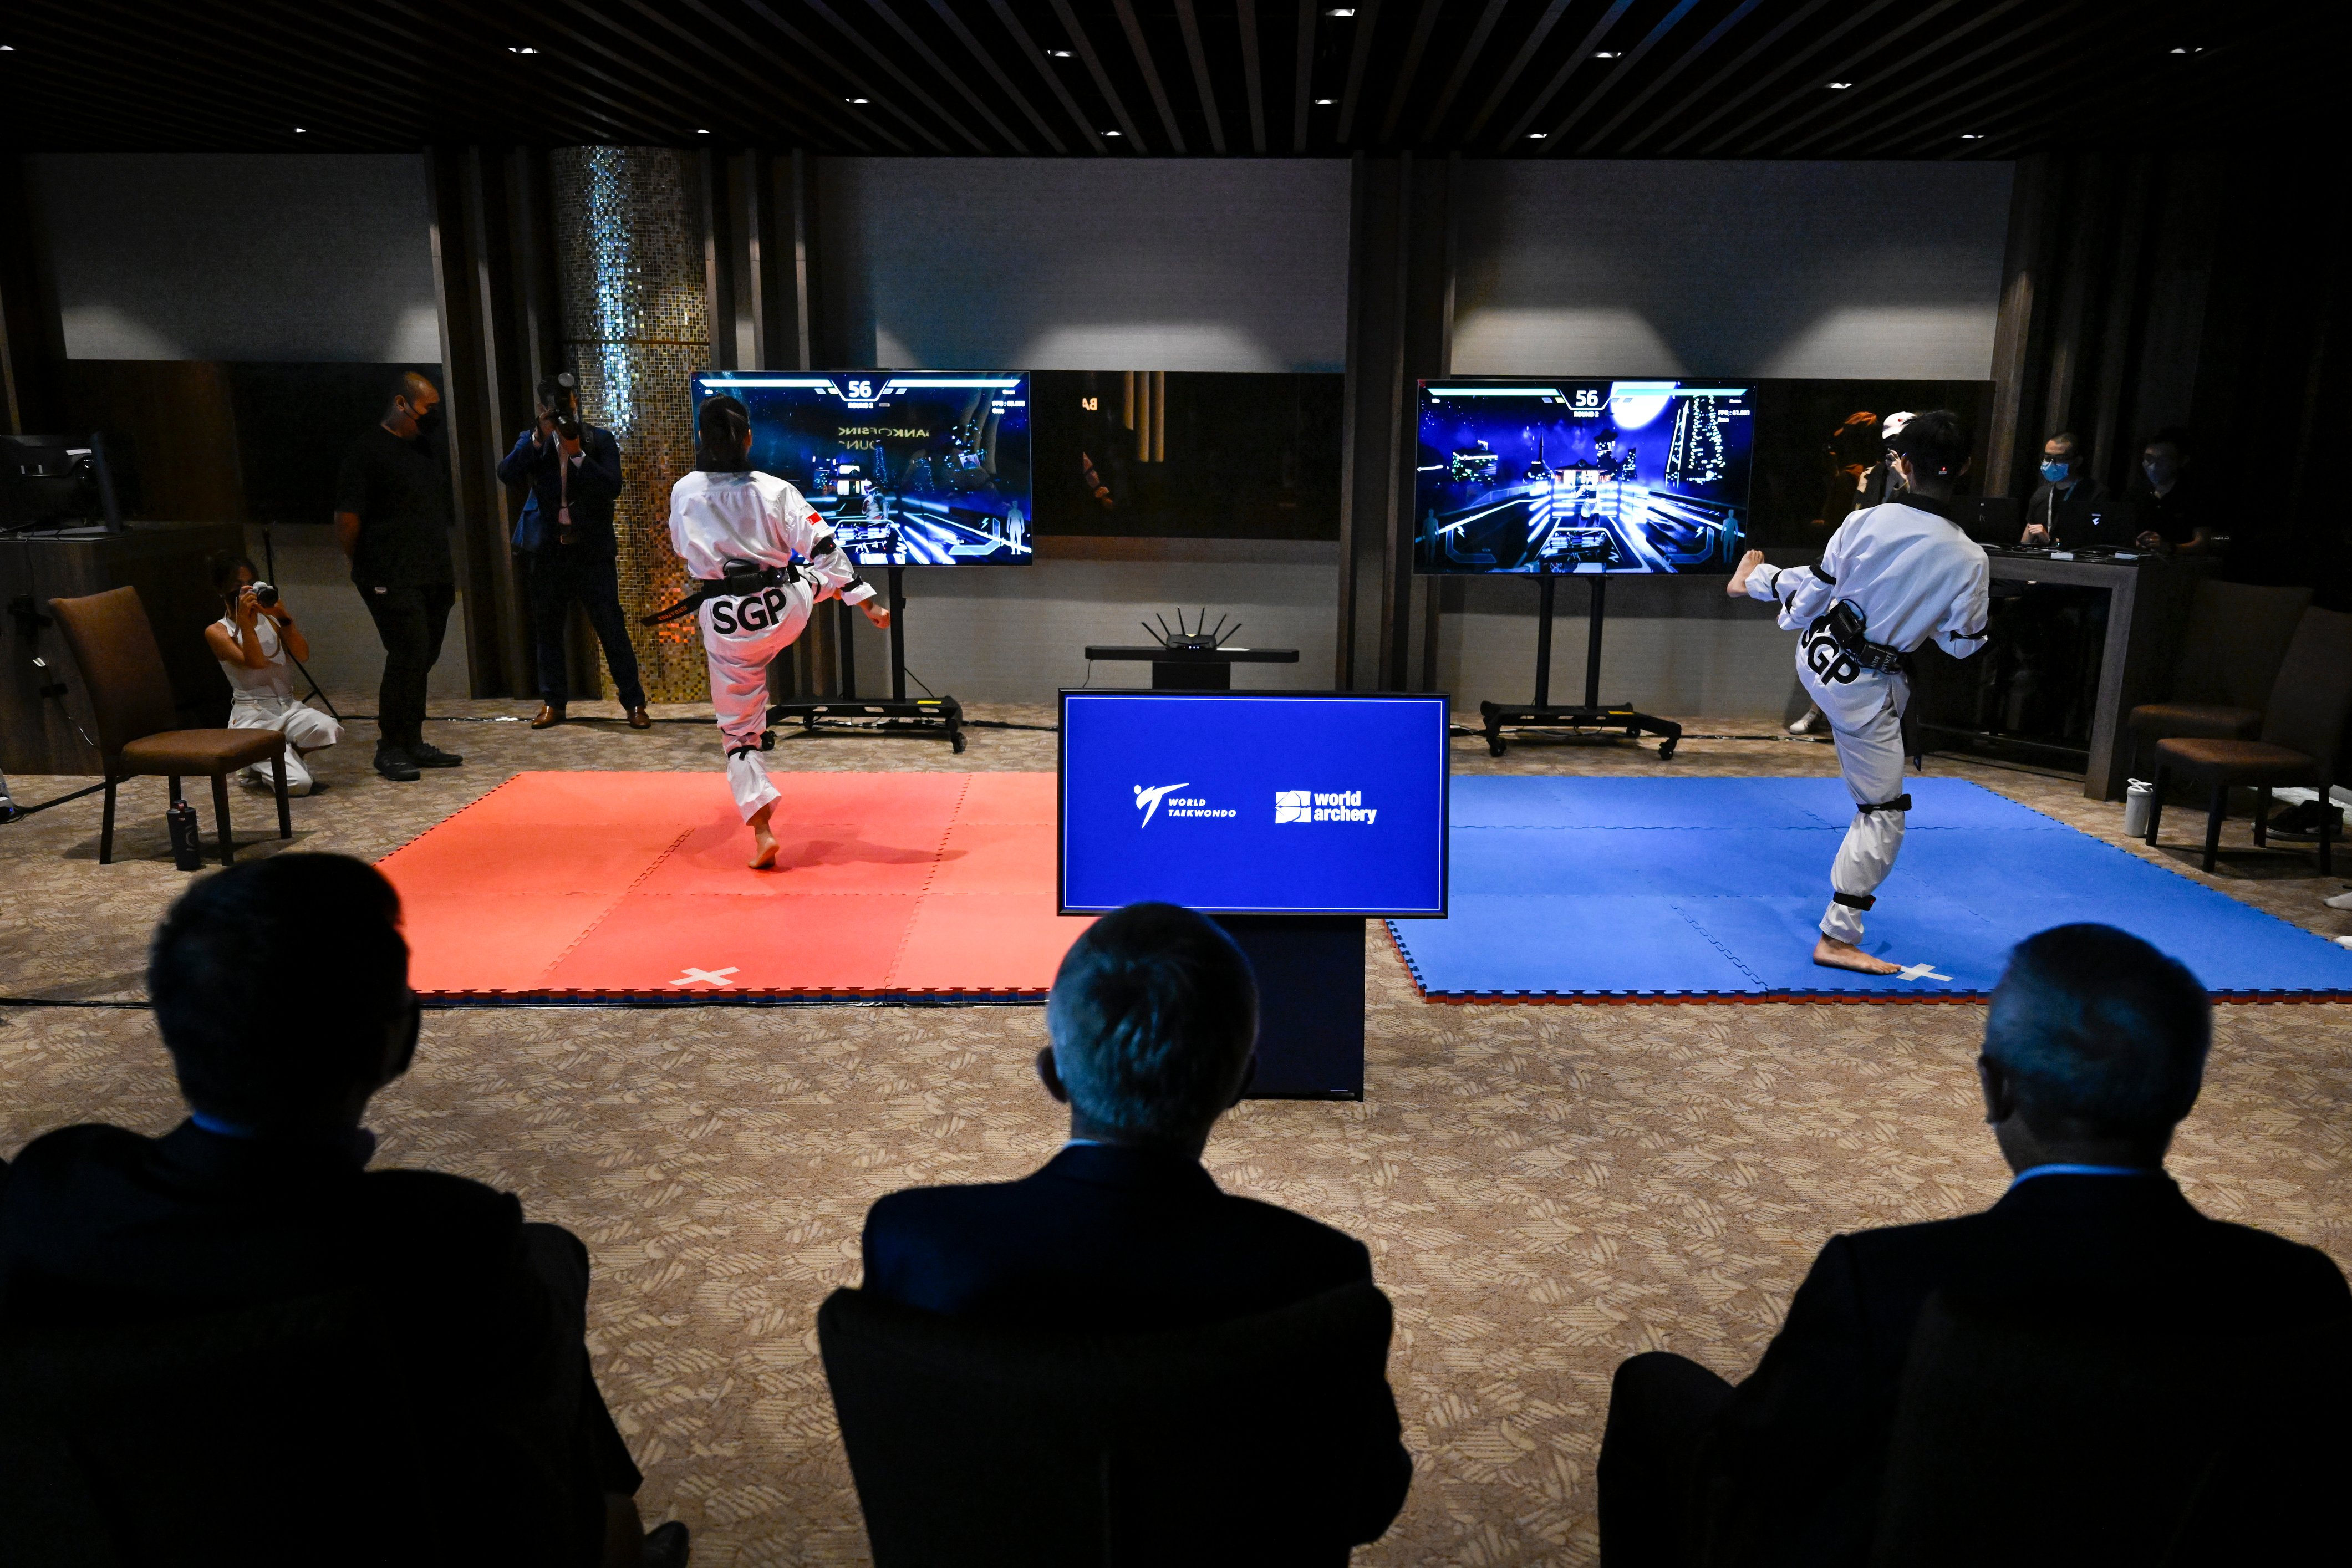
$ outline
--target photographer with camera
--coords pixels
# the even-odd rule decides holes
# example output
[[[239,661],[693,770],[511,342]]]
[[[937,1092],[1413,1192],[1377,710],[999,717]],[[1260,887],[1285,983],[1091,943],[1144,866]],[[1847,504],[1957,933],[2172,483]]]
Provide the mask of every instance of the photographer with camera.
[[[342,737],[340,723],[293,698],[288,659],[306,660],[311,650],[275,585],[259,581],[250,559],[224,552],[211,561],[210,577],[226,609],[222,618],[206,627],[206,643],[222,666],[234,692],[228,727],[278,730],[286,736],[285,777],[289,795],[310,795],[319,786],[302,761],[303,753],[335,745]],[[274,790],[272,771],[266,763],[244,769],[239,777],[248,786]]]
[[[565,634],[569,606],[575,599],[583,606],[602,647],[630,728],[647,731],[652,723],[618,594],[614,503],[623,483],[619,449],[612,432],[585,423],[580,412],[576,377],[563,372],[539,384],[537,422],[520,435],[497,469],[500,481],[530,491],[512,537],[515,550],[527,560],[542,707],[530,726],[540,730],[565,721],[568,699]]]

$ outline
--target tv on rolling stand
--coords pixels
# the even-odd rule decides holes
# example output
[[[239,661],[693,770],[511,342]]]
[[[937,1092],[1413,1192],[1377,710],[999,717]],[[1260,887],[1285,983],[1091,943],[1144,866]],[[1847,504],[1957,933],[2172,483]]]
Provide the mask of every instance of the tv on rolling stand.
[[[1739,382],[1616,378],[1512,377],[1423,381],[1418,386],[1414,567],[1424,574],[1524,574],[1539,581],[1539,616],[1534,700],[1526,705],[1481,702],[1486,737],[1494,755],[1506,751],[1505,729],[1533,728],[1660,735],[1660,757],[1673,756],[1682,726],[1599,699],[1599,668],[1608,577],[1631,574],[1729,574],[1744,551],[1755,440],[1752,384]],[[1549,684],[1555,583],[1562,575],[1584,576],[1591,587],[1584,702],[1552,706]]]
[[[721,372],[692,377],[693,404],[724,394],[744,402],[752,428],[751,465],[791,482],[833,527],[840,546],[857,566],[887,572],[891,691],[888,699],[857,699],[852,637],[840,637],[843,698],[771,704],[769,722],[798,722],[809,732],[849,730],[946,739],[959,754],[964,750],[961,706],[950,695],[908,700],[906,691],[903,572],[908,567],[1024,564],[1034,558],[1029,379],[1027,372],[908,370],[824,373]]]

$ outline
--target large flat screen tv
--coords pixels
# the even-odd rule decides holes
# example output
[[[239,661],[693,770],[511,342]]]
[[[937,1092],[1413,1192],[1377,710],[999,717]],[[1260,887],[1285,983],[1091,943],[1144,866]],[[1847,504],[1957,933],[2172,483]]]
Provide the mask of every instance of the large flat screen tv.
[[[1029,376],[1020,372],[877,372],[825,374],[721,373],[693,376],[694,402],[724,392],[743,400],[752,418],[752,467],[788,479],[833,526],[843,547],[862,566],[1025,564],[1033,555]]]
[[[1419,386],[1415,568],[1425,574],[1706,574],[1731,572],[1743,548],[1754,442],[1750,384],[1641,380],[1512,378],[1422,382]]]
[[[1062,913],[1097,913],[1146,899],[1182,904],[1212,914],[1327,915],[1406,918],[1446,913],[1448,699],[1443,695],[1064,690],[1061,695],[1058,889]]]

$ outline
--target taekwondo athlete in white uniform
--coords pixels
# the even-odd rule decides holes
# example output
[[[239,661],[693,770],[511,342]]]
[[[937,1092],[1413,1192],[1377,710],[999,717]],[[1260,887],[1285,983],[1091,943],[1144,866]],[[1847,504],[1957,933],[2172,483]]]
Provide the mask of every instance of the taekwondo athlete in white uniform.
[[[1966,658],[1983,647],[1990,603],[1988,558],[1954,521],[1953,483],[1967,468],[1969,438],[1955,413],[1940,410],[1918,416],[1893,438],[1897,470],[1906,487],[1899,499],[1852,513],[1831,538],[1818,566],[1777,569],[1748,551],[1728,584],[1728,594],[1778,604],[1780,626],[1802,632],[1795,656],[1800,681],[1830,721],[1842,773],[1857,808],[1830,870],[1832,894],[1812,956],[1817,964],[1875,974],[1896,973],[1902,966],[1862,952],[1863,918],[1899,854],[1910,798],[1903,789],[1906,758],[1919,753],[1905,738],[1909,654],[1931,639],[1955,657]]]
[[[233,689],[228,728],[276,729],[286,736],[285,777],[289,795],[309,795],[319,786],[302,760],[303,753],[334,745],[342,738],[341,727],[331,717],[293,698],[287,656],[304,660],[310,655],[307,639],[281,601],[260,605],[253,563],[240,556],[222,555],[214,561],[213,582],[227,606],[223,618],[206,627],[206,644],[219,660]],[[275,791],[272,767],[265,763],[241,771],[241,783]]]
[[[772,867],[778,846],[768,824],[778,792],[769,778],[760,745],[766,724],[768,665],[804,630],[815,605],[829,596],[860,606],[873,625],[887,628],[890,615],[838,545],[833,531],[791,483],[750,468],[751,431],[748,411],[739,399],[722,395],[705,399],[698,412],[698,468],[673,485],[667,519],[672,544],[696,583],[696,593],[657,619],[698,605],[714,707],[727,750],[726,768],[735,802],[754,837],[753,868]]]

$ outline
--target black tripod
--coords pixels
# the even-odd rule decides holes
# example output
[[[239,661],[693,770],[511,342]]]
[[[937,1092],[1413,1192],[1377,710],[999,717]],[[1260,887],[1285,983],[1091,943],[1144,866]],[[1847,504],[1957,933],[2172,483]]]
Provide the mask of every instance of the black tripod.
[[[839,606],[842,697],[771,703],[766,715],[769,725],[798,721],[805,733],[866,733],[947,740],[959,755],[965,750],[961,706],[952,696],[910,700],[906,695],[907,675],[904,656],[904,617],[903,567],[888,567],[887,602],[892,616],[888,631],[892,694],[888,699],[861,700],[856,696],[856,673],[849,605]],[[854,720],[880,720],[878,723],[833,722]]]
[[[1517,705],[1481,701],[1484,732],[1492,755],[1500,756],[1508,749],[1502,731],[1507,728],[1543,728],[1603,731],[1622,731],[1623,737],[1636,739],[1647,732],[1664,737],[1657,750],[1660,758],[1672,758],[1683,731],[1680,723],[1643,714],[1623,704],[1603,706],[1599,700],[1599,674],[1605,613],[1606,574],[1588,574],[1591,588],[1584,701],[1580,705],[1554,707],[1548,702],[1556,587],[1556,575],[1547,573],[1539,577],[1539,614],[1534,700],[1530,705]],[[1603,732],[1578,739],[1612,740],[1618,737]]]

